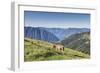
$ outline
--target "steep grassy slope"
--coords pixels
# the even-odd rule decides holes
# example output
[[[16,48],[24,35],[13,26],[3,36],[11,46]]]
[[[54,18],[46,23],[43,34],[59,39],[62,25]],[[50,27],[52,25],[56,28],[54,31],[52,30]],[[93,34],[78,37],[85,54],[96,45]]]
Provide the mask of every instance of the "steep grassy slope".
[[[83,32],[85,33],[80,33],[72,35],[67,38],[66,38],[62,41],[61,42],[64,46],[72,49],[75,50],[83,52],[87,54],[90,54],[90,32]]]
[[[76,59],[89,58],[89,55],[76,51],[73,50],[68,48],[65,48],[64,53],[63,55],[61,52],[57,51],[53,48],[52,49],[53,44],[51,43],[50,43],[43,41],[36,40],[25,38],[24,41],[24,60],[25,62],[34,61],[38,61],[53,60],[65,60]]]

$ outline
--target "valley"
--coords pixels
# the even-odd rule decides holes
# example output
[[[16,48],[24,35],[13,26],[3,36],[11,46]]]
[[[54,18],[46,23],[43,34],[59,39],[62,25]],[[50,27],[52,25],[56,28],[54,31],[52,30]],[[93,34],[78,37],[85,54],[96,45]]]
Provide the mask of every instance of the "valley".
[[[32,61],[39,61],[56,60],[64,60],[81,59],[89,59],[90,57],[90,29],[84,28],[65,28],[67,29],[63,28],[52,28],[36,27],[24,27],[24,60],[25,62]]]

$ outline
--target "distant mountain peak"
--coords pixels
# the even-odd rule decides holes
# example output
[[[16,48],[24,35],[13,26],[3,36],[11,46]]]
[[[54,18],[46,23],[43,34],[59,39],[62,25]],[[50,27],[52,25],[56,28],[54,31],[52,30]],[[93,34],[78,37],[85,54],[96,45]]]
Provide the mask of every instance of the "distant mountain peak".
[[[27,27],[25,26],[24,28],[28,28],[28,29],[30,32],[27,32],[30,33],[31,37],[34,32],[32,32],[32,31],[37,29],[41,31],[43,31],[46,32],[54,36],[55,37],[60,40],[60,41],[69,36],[74,34],[81,33],[81,32],[89,32],[91,30],[87,28],[56,28],[54,27],[54,28],[46,28],[46,27],[31,27],[29,26]],[[25,29],[25,32],[26,32],[26,29]],[[50,38],[51,36],[49,37]],[[31,33],[30,32],[31,32]],[[40,33],[41,34],[41,33]],[[25,34],[26,35],[26,34]]]
[[[30,38],[33,39],[41,40],[51,42],[56,42],[60,40],[55,36],[55,35],[50,32],[46,31],[44,28],[36,27],[24,27],[24,37]]]

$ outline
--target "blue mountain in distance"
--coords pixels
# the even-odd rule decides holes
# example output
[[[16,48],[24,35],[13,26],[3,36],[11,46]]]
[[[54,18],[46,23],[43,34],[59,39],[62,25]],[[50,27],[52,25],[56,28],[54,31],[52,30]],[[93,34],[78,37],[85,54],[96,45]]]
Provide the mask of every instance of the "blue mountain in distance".
[[[91,30],[87,28],[52,28],[38,27],[24,27],[24,37],[26,37],[34,39],[42,40],[50,42],[57,42],[62,40],[74,34],[85,32],[89,32]]]
[[[24,37],[34,39],[46,41],[51,42],[55,42],[59,41],[59,40],[55,35],[50,32],[49,32],[44,29],[42,29],[38,27],[24,27]]]
[[[60,39],[58,40],[63,40],[63,39],[68,37],[74,34],[85,32],[90,32],[90,29],[88,28],[45,28],[41,27],[39,28],[44,29],[52,33],[56,36],[58,36],[56,37]]]

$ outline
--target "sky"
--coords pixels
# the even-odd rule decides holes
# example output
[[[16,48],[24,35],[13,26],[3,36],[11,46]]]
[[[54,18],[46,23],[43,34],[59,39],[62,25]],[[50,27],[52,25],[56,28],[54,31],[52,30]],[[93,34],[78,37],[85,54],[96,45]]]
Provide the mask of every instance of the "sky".
[[[55,28],[90,28],[90,14],[76,13],[68,13],[54,12],[46,12],[32,11],[24,11],[24,26],[39,27]]]

